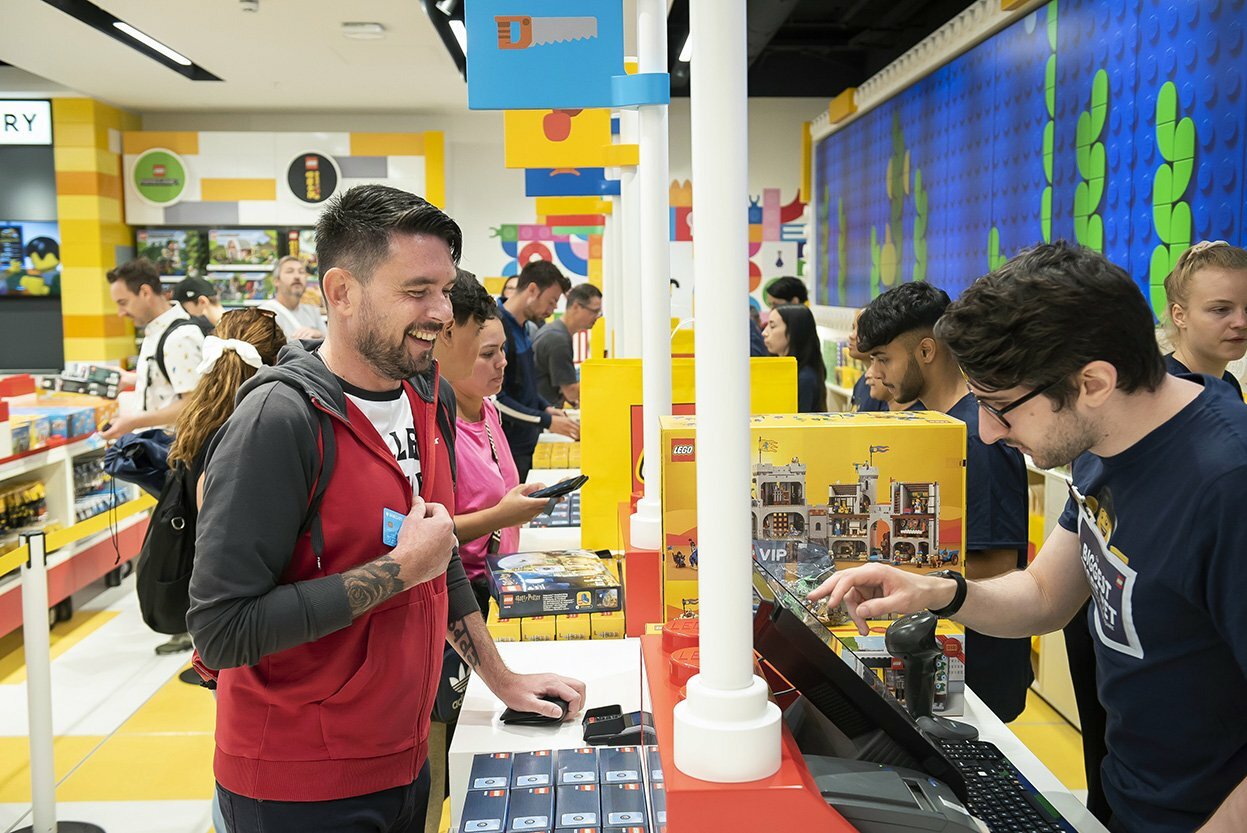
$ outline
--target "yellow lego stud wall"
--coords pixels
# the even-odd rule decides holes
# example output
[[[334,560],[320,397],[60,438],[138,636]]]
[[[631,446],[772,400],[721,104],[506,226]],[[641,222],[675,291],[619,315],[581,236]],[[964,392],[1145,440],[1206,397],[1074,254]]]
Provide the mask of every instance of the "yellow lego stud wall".
[[[117,316],[108,292],[105,272],[132,255],[133,233],[123,221],[121,174],[121,133],[139,127],[139,117],[91,99],[58,98],[53,100],[54,146],[58,217],[62,241],[62,310],[66,361],[120,360],[135,353],[134,333],[132,323]]]

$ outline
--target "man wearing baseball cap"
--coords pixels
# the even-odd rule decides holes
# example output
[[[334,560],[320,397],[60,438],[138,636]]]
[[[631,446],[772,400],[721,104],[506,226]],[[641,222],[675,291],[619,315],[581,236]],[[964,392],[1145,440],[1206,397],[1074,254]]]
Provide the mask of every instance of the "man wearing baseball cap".
[[[210,281],[201,277],[188,277],[175,286],[172,293],[173,300],[180,304],[192,318],[199,319],[198,323],[206,333],[214,329],[225,310],[220,301],[217,287]]]

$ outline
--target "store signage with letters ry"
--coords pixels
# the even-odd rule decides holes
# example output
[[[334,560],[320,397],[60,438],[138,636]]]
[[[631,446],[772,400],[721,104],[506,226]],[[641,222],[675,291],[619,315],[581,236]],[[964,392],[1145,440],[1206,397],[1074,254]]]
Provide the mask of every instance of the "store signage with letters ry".
[[[50,102],[45,100],[0,100],[0,145],[52,145],[52,123]]]

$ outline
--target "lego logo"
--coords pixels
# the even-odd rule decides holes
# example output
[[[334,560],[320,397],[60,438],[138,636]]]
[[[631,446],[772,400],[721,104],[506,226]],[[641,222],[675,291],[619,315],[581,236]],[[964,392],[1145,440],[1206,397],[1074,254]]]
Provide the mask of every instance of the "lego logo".
[[[673,439],[671,446],[671,451],[670,455],[672,462],[691,462],[695,461],[695,445],[693,440],[689,439]]]

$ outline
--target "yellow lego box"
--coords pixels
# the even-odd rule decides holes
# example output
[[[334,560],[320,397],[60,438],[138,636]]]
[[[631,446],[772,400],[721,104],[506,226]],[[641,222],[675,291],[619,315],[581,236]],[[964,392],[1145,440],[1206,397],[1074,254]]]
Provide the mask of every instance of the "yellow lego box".
[[[965,706],[965,628],[949,620],[940,619],[936,629],[936,640],[942,650],[936,661],[935,690],[933,712],[948,717],[963,716]],[[886,630],[893,622],[885,620],[868,620],[869,634],[865,636],[859,634],[855,625],[849,624],[829,629],[840,641],[832,640],[832,647],[838,654],[846,647],[866,666],[872,668],[891,693],[899,700],[904,701],[904,665],[887,651],[885,643]]]
[[[574,468],[579,469],[581,464],[580,447],[580,442],[568,443],[568,468]]]
[[[537,469],[544,469],[551,468],[551,448],[553,443],[539,441],[534,449],[533,457],[532,468]]]
[[[522,634],[521,619],[516,618],[508,619],[498,619],[496,605],[491,605],[491,613],[487,628],[495,643],[504,642],[517,642],[522,641]]]
[[[570,443],[560,442],[550,443],[550,463],[549,468],[560,469],[564,469],[569,467],[569,455]]]
[[[592,638],[591,627],[591,614],[565,614],[555,616],[556,640],[564,641],[588,640]]]
[[[751,418],[753,553],[761,562],[800,565],[803,575],[880,560],[913,571],[961,567],[964,548],[965,478],[965,424],[939,412],[897,412],[764,415]],[[698,570],[696,480],[696,417],[674,416],[662,418],[662,475],[665,608],[668,618],[696,611]]]
[[[537,616],[533,617],[525,617],[518,620],[520,624],[522,641],[553,641],[557,639],[556,616]]]
[[[625,621],[623,612],[589,613],[591,635],[591,639],[622,639],[625,635]]]

